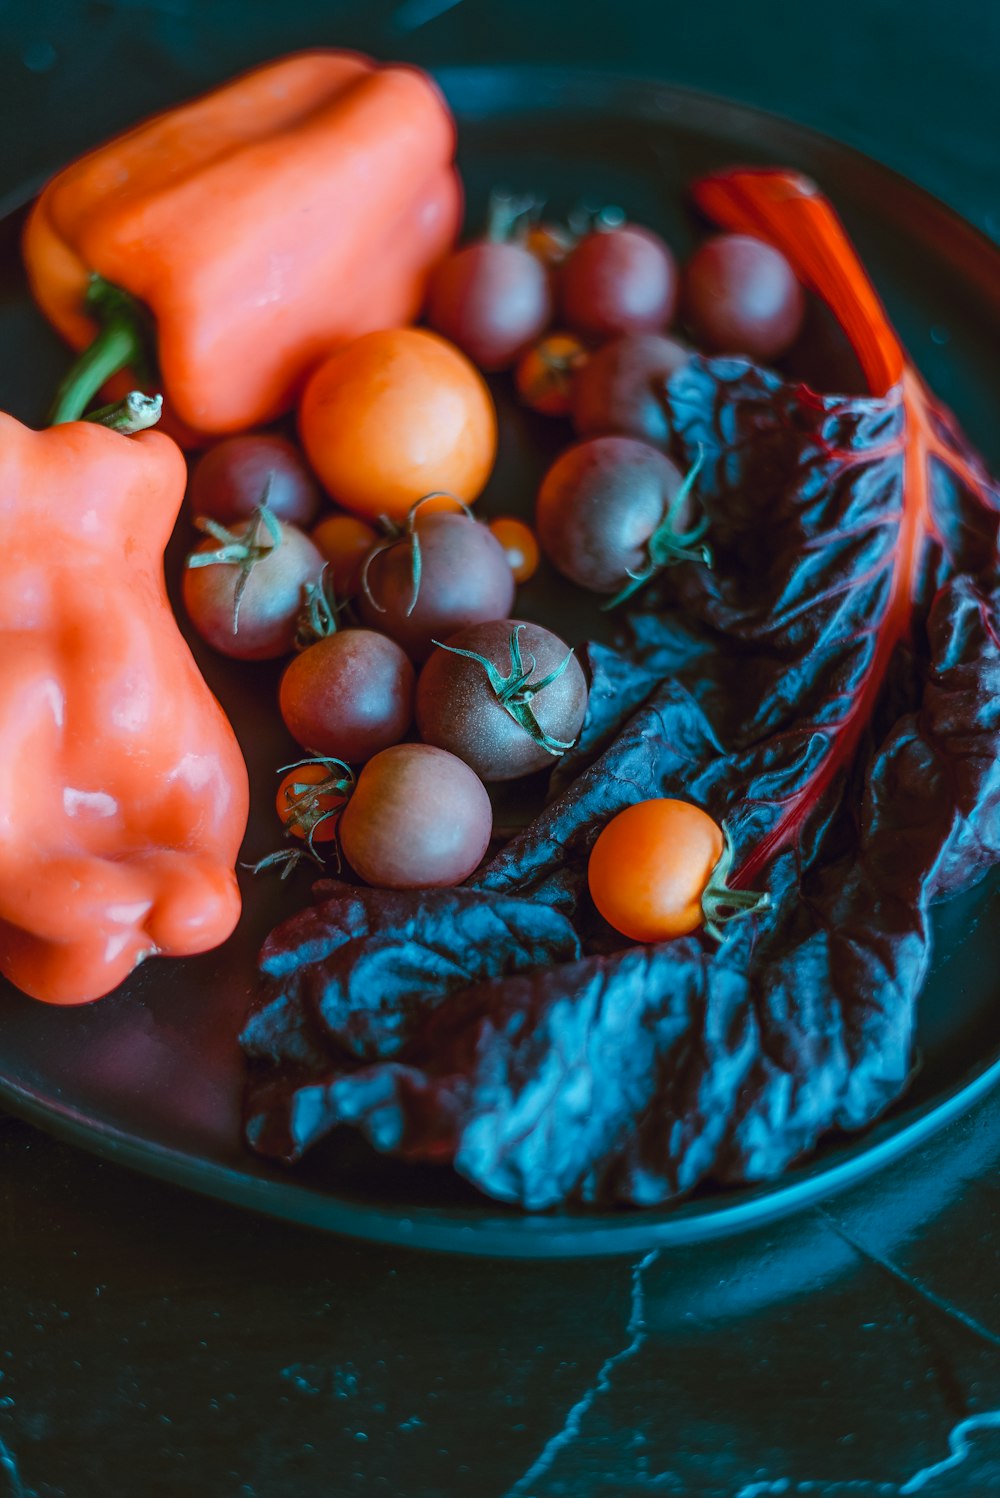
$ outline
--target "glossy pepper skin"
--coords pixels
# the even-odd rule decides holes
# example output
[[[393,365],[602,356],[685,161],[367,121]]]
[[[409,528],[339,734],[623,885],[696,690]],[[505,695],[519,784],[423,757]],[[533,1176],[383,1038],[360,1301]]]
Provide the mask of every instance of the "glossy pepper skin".
[[[56,1004],[80,1004],[112,991],[147,955],[190,955],[216,946],[231,933],[241,910],[234,866],[248,816],[248,779],[239,746],[177,628],[166,594],[162,556],[186,487],[184,457],[172,439],[153,431],[127,437],[90,422],[75,422],[37,432],[0,413],[0,971],[32,997]]]
[[[267,422],[291,407],[307,372],[334,347],[371,330],[409,323],[420,309],[428,272],[454,241],[461,213],[461,186],[453,165],[455,124],[435,84],[415,67],[377,65],[356,54],[327,50],[296,54],[262,66],[192,102],[154,117],[67,167],[45,186],[27,222],[23,248],[31,288],[43,312],[76,350],[87,348],[98,332],[83,303],[93,274],[135,296],[152,315],[162,391],[170,420],[187,425],[193,438],[234,432]],[[114,395],[143,382],[134,376],[107,388]]]

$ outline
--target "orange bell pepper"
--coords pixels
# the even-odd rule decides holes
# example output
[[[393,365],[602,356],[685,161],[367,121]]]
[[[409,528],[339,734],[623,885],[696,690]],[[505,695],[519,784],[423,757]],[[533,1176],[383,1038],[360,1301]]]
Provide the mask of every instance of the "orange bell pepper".
[[[248,777],[236,739],[178,630],[165,591],[162,556],[185,491],[184,455],[169,437],[149,430],[129,437],[87,420],[35,432],[0,412],[0,652],[0,971],[32,997],[60,1005],[87,1002],[113,990],[145,956],[204,952],[229,936],[241,912],[234,865],[248,817]]]
[[[168,413],[200,436],[229,433],[267,422],[290,408],[307,373],[331,348],[369,331],[411,321],[421,306],[428,271],[454,241],[461,212],[461,186],[453,165],[455,127],[441,95],[427,75],[409,66],[379,66],[356,54],[320,49],[271,62],[188,104],[154,117],[67,167],[45,186],[27,222],[23,248],[31,288],[44,313],[74,348],[88,350],[71,381],[65,382],[52,420],[74,420],[117,370],[131,365],[130,385],[164,390]],[[159,379],[143,366],[143,346],[154,329]]]

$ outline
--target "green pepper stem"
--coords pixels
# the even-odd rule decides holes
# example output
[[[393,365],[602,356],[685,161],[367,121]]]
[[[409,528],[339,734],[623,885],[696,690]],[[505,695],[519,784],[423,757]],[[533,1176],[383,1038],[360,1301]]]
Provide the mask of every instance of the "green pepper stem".
[[[123,435],[132,435],[152,427],[157,423],[162,413],[162,395],[148,396],[133,390],[122,401],[99,408],[81,419],[88,422],[103,425]]]
[[[116,321],[106,325],[74,364],[60,385],[49,418],[49,425],[56,425],[80,419],[91,401],[108,379],[133,362],[140,349],[134,328],[123,322]]]
[[[149,343],[148,314],[131,295],[95,276],[84,299],[85,310],[99,323],[99,332],[87,349],[82,352],[60,384],[49,418],[50,426],[81,419],[91,401],[110,378],[129,365],[144,371],[148,365]]]

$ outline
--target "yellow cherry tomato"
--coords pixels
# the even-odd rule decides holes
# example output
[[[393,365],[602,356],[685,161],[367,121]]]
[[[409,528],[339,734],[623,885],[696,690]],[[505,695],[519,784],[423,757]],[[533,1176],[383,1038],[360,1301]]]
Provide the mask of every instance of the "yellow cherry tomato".
[[[403,521],[415,501],[430,493],[446,491],[469,504],[478,497],[493,468],[497,437],[496,414],[487,385],[464,354],[437,334],[415,327],[372,332],[336,351],[314,371],[304,390],[299,411],[300,435],[311,465],[334,500],[344,508],[368,519],[384,515]]]
[[[605,827],[591,851],[587,877],[593,900],[602,916],[623,935],[647,944],[690,934],[703,924],[702,896],[724,852],[724,833],[708,813],[682,800],[659,798],[638,803],[617,814]]]
[[[516,517],[496,517],[489,524],[490,530],[503,547],[516,582],[520,584],[531,578],[537,570],[540,558],[539,547],[533,531],[529,526]]]
[[[326,561],[336,597],[342,599],[353,596],[358,590],[362,565],[367,554],[380,538],[377,531],[369,524],[353,515],[343,514],[332,514],[320,521],[311,531],[311,539]]]

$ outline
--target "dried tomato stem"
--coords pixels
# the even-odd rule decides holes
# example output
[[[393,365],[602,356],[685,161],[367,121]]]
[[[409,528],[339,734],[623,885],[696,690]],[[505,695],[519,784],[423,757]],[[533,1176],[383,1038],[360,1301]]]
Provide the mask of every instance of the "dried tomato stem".
[[[271,869],[280,869],[280,878],[285,881],[302,861],[308,861],[325,870],[325,865],[319,854],[310,846],[290,846],[275,851],[263,857],[254,864],[241,863],[241,867],[256,875]]]
[[[319,756],[304,759],[282,767],[278,773],[285,774],[297,768],[319,765],[328,771],[327,776],[319,782],[309,781],[293,782],[285,793],[286,808],[281,817],[286,827],[297,826],[304,830],[308,847],[315,853],[314,841],[316,832],[323,823],[340,815],[355,786],[354,773],[346,762],[334,757]],[[333,796],[339,797],[338,804],[333,807],[322,807],[321,800]]]
[[[294,783],[285,792],[286,810],[281,814],[285,827],[301,827],[306,833],[305,843],[276,850],[252,864],[240,865],[255,874],[279,868],[282,881],[305,859],[323,869],[327,868],[315,845],[315,835],[319,827],[330,818],[339,817],[355,786],[355,778],[350,766],[340,759],[322,756],[303,759],[280,768],[278,774],[287,774],[290,770],[318,764],[327,769],[329,774],[319,782],[303,781]],[[340,852],[336,843],[331,841],[330,848],[338,873],[340,869]],[[323,808],[321,798],[339,797],[336,807]]]

